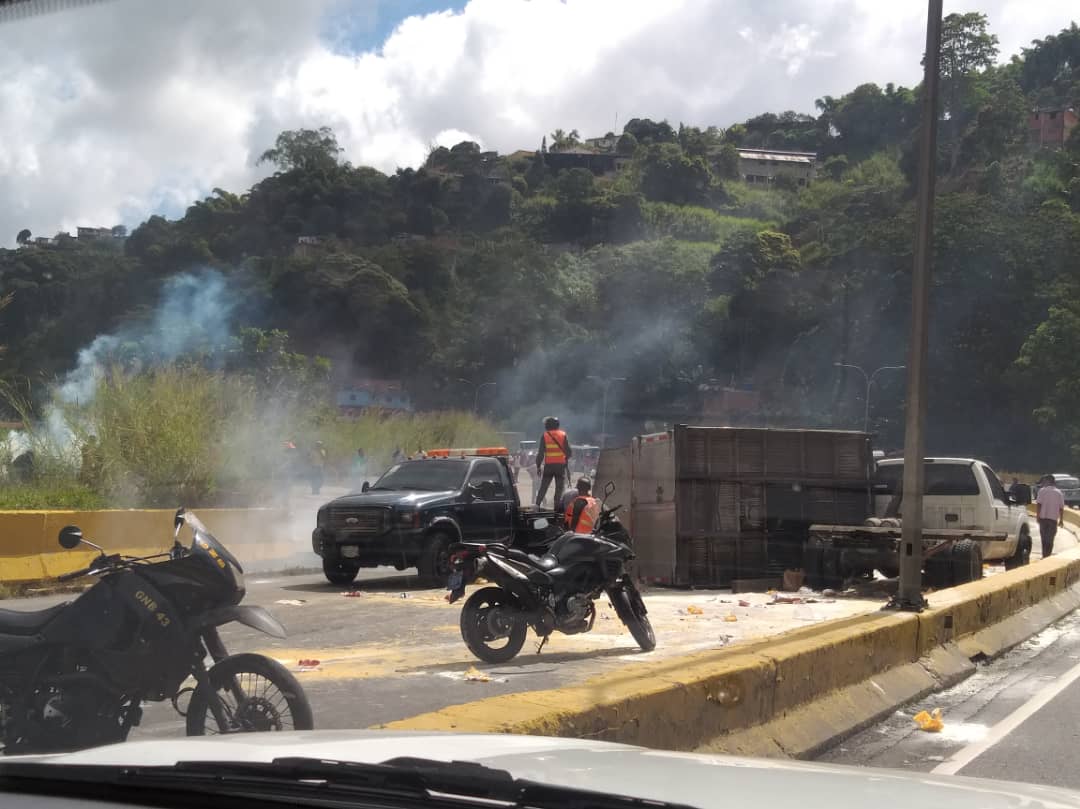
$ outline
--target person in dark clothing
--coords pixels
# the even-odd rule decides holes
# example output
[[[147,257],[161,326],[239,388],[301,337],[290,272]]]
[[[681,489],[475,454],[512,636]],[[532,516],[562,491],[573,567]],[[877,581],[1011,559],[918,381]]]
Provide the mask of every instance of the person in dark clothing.
[[[549,417],[544,420],[544,432],[538,442],[536,465],[537,475],[541,481],[535,503],[538,507],[542,505],[550,484],[554,481],[554,504],[556,509],[560,503],[566,484],[567,467],[572,453],[567,435],[560,427],[558,418]]]

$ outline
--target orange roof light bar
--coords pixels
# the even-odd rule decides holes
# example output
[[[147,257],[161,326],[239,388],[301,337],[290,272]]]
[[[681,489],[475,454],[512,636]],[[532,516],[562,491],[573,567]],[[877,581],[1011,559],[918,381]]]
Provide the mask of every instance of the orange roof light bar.
[[[427,457],[432,458],[469,457],[472,456],[509,456],[509,450],[504,447],[482,447],[476,448],[435,449],[426,451]]]

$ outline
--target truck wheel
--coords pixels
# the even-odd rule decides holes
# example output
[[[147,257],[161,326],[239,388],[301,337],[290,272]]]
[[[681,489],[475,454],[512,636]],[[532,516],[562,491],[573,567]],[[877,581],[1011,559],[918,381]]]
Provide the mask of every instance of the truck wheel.
[[[359,565],[355,563],[344,560],[331,560],[323,559],[323,571],[325,576],[330,583],[339,586],[346,586],[352,584],[356,577],[359,571]]]
[[[941,552],[925,560],[924,567],[923,582],[925,586],[935,589],[941,589],[952,585],[952,568],[951,559],[947,553]]]
[[[1017,549],[1013,556],[1005,560],[1005,566],[1006,570],[1012,570],[1029,564],[1032,545],[1032,541],[1026,526],[1019,532]]]
[[[807,545],[804,550],[803,562],[803,566],[805,577],[805,584],[813,590],[818,591],[825,589],[825,585],[822,568],[823,552],[823,548]]]
[[[981,579],[983,562],[982,547],[976,541],[966,539],[958,542],[952,547],[950,554],[952,565],[952,576],[953,584],[957,585]]]
[[[449,547],[451,543],[451,537],[443,531],[438,531],[431,534],[424,551],[417,565],[420,578],[435,585],[445,584],[451,572]]]

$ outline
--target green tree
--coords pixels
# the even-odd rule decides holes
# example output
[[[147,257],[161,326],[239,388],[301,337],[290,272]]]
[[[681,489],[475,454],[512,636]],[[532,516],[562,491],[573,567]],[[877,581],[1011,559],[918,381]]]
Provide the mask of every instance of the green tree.
[[[30,241],[32,234],[30,230],[24,228],[17,234],[16,241],[18,245],[23,245]]]
[[[707,200],[712,181],[711,173],[708,166],[702,158],[689,156],[675,143],[655,143],[648,147],[641,159],[640,174],[640,189],[648,200],[681,204],[701,204]]]
[[[282,172],[297,170],[304,172],[327,171],[332,170],[339,165],[339,156],[344,150],[339,144],[332,130],[324,126],[317,130],[305,129],[286,131],[279,134],[273,147],[264,151],[258,159],[258,163],[271,162]]]
[[[980,11],[961,14],[954,13],[946,15],[942,22],[940,59],[941,95],[947,122],[946,126],[947,138],[951,145],[951,169],[955,170],[959,154],[961,133],[978,105],[979,75],[993,66],[998,52],[998,37],[988,32],[988,17]]]

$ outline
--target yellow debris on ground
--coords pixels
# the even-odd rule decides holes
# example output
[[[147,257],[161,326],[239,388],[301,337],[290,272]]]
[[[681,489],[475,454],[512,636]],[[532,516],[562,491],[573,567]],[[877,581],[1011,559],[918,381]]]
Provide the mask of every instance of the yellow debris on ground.
[[[940,732],[944,726],[942,719],[941,708],[935,708],[931,714],[924,710],[918,713],[913,718],[921,730],[928,732]]]
[[[485,673],[479,670],[475,666],[471,666],[465,673],[464,677],[466,681],[475,682],[491,682],[491,677]]]
[[[702,608],[696,605],[690,604],[686,609],[687,614],[700,615],[704,612]]]

